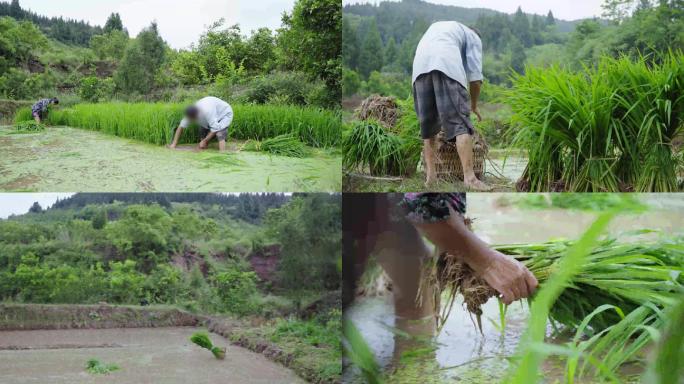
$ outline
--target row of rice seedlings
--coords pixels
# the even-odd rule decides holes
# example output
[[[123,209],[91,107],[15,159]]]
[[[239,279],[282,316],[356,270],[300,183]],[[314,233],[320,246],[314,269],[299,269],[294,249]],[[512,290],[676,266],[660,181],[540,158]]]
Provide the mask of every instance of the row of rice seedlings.
[[[32,120],[27,121],[22,121],[15,124],[13,133],[32,133],[44,131],[46,128],[44,124],[36,122]]]
[[[302,158],[309,156],[311,154],[307,147],[295,136],[291,134],[284,134],[286,135],[281,135],[261,141],[251,140],[244,144],[243,149],[253,151],[263,151],[278,155],[291,157]]]
[[[100,104],[79,104],[67,109],[55,109],[48,114],[48,123],[55,125],[64,125],[93,130],[159,145],[170,144],[174,132],[182,118],[185,105],[176,103],[102,103]],[[301,141],[315,147],[329,147],[339,145],[341,133],[341,118],[337,112],[319,109],[284,106],[256,105],[233,105],[234,119],[229,129],[230,136],[237,139],[247,139],[262,140],[286,134],[296,135]],[[195,143],[200,140],[196,129],[189,129],[182,135],[182,143]],[[30,112],[25,109],[17,112],[15,121],[31,120]]]
[[[515,139],[515,144],[528,149],[529,162],[523,178],[524,189],[534,191],[561,189],[573,191],[653,191],[664,192],[677,190],[676,173],[678,164],[673,153],[672,142],[684,125],[684,54],[671,54],[660,64],[647,64],[645,60],[603,58],[596,68],[585,68],[584,72],[576,73],[558,66],[545,68],[527,68],[525,75],[514,75],[512,88],[506,92],[506,100],[514,112],[513,121],[520,127]]]

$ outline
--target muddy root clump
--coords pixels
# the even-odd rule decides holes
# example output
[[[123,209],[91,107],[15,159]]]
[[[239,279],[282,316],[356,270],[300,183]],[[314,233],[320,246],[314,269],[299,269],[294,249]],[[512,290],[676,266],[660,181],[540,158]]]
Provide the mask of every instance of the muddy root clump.
[[[393,97],[385,97],[377,95],[371,95],[362,102],[355,112],[355,117],[361,120],[375,120],[377,121],[386,128],[391,129],[395,126],[400,115],[399,107]]]

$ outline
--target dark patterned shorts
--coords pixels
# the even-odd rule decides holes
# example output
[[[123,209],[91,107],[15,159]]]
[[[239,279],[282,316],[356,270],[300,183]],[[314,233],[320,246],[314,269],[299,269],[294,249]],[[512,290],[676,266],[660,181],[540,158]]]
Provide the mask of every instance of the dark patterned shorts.
[[[458,82],[450,78],[440,71],[433,71],[429,73],[420,75],[413,84],[414,105],[421,127],[421,135],[423,139],[433,138],[443,129],[447,140],[451,140],[462,134],[473,134],[474,129],[470,116],[471,111],[470,104],[470,97],[466,88]]]
[[[451,215],[450,208],[460,215],[464,215],[466,211],[466,193],[406,193],[399,204],[404,209],[406,217],[411,221],[420,223],[447,220]]]

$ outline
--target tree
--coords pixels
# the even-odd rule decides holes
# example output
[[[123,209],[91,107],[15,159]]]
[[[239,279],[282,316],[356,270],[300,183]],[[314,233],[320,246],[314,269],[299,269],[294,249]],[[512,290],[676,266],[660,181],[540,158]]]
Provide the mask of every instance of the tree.
[[[510,67],[515,71],[520,74],[524,74],[524,69],[526,58],[526,56],[523,44],[517,39],[513,39],[511,46],[511,52]]]
[[[546,18],[545,23],[548,26],[557,24],[554,16],[551,10],[549,10],[549,11]]]
[[[348,19],[349,18],[343,18],[342,35],[343,35],[342,46],[343,64],[349,68],[355,70],[358,68],[359,49],[359,41],[356,32],[352,27]]]
[[[283,53],[280,60],[287,69],[303,71],[313,78],[320,78],[325,82],[330,94],[329,98],[338,104],[341,97],[341,88],[342,66],[341,60],[342,52],[342,9],[339,0],[297,0],[292,13],[283,15],[282,21],[283,27],[280,31],[278,41]]]
[[[99,59],[103,60],[108,58],[113,59],[119,59],[124,55],[129,39],[128,35],[124,32],[115,29],[105,34],[93,36],[90,41],[90,46]]]
[[[526,48],[532,45],[532,40],[530,36],[530,25],[529,20],[526,14],[524,14],[520,6],[519,6],[513,17],[512,26],[512,32],[520,41]]]
[[[141,94],[149,93],[155,86],[155,79],[164,60],[166,47],[166,44],[158,33],[157,24],[153,22],[149,27],[142,30],[138,35],[135,40],[128,45],[126,49],[121,63],[115,75],[115,81],[118,88],[126,92],[137,92]]]
[[[398,51],[395,40],[392,36],[390,38],[385,48],[384,53],[384,65],[390,65],[394,64],[397,59],[398,53]]]
[[[368,78],[371,72],[375,71],[379,71],[382,69],[384,61],[383,54],[383,44],[375,20],[372,20],[361,48],[359,56],[359,72],[364,79]]]
[[[604,0],[602,7],[603,11],[602,16],[603,16],[611,20],[615,23],[618,24],[625,20],[629,16],[630,12],[634,6],[635,0]]]
[[[94,215],[91,221],[92,226],[93,228],[98,230],[103,229],[106,225],[108,220],[107,215],[107,210],[104,208],[102,208]]]
[[[33,205],[29,208],[29,212],[32,213],[42,213],[43,211],[43,210],[40,204],[37,201],[33,203]]]
[[[22,18],[23,14],[23,11],[19,3],[19,0],[13,0],[11,1],[10,10],[10,16],[16,19]]]
[[[112,13],[108,18],[103,29],[104,33],[109,33],[115,30],[119,31],[123,31],[123,24],[120,16],[119,13]]]

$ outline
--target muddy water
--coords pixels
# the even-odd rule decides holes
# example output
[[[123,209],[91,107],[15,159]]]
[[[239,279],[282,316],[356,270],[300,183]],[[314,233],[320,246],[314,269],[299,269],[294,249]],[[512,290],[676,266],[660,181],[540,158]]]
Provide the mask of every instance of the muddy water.
[[[519,303],[509,306],[506,318],[505,336],[501,335],[499,328],[499,308],[496,299],[490,300],[483,308],[482,335],[460,303],[456,304],[444,328],[433,343],[432,350],[423,347],[423,352],[415,359],[416,351],[422,349],[409,341],[411,337],[394,316],[394,307],[391,296],[362,298],[345,315],[357,326],[376,356],[379,364],[391,373],[389,381],[397,383],[421,382],[426,383],[458,382],[465,383],[481,383],[500,382],[508,367],[507,358],[515,352],[519,340],[527,325],[528,309]],[[481,237],[492,244],[539,242],[557,238],[577,238],[596,217],[596,213],[555,209],[533,210],[501,205],[504,194],[468,194],[468,216],[476,218],[473,229]],[[646,213],[619,216],[611,225],[610,232],[617,235],[645,228],[680,234],[684,231],[684,194],[654,194],[650,195],[639,195],[639,199],[649,205],[650,209]],[[545,364],[546,382],[552,383],[556,380],[562,380],[561,362],[551,360]],[[358,382],[358,376],[351,370],[345,370],[344,382]]]
[[[178,328],[79,330],[21,331],[0,332],[0,383],[34,384],[53,383],[57,384],[100,383],[119,383],[124,384],[155,383],[181,384],[192,383],[306,383],[291,371],[269,360],[263,356],[242,348],[231,346],[226,339],[214,334],[210,335],[215,344],[227,347],[225,360],[216,360],[210,352],[200,348],[190,342],[189,337],[199,329],[184,327]],[[105,364],[117,364],[121,369],[106,375],[94,375],[86,372],[85,365],[88,359],[96,359]]]
[[[301,159],[242,151],[233,142],[229,146],[229,152],[221,154],[214,148],[199,153],[190,146],[174,151],[161,147],[85,130],[62,127],[52,127],[38,134],[9,134],[10,128],[0,126],[0,146],[2,153],[0,160],[0,191],[45,191],[56,192],[85,191],[89,192],[106,191],[146,192],[157,191],[195,191],[199,192],[240,191],[336,191],[341,189],[341,157],[323,150],[316,150],[315,155],[309,158]]]

